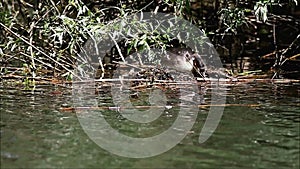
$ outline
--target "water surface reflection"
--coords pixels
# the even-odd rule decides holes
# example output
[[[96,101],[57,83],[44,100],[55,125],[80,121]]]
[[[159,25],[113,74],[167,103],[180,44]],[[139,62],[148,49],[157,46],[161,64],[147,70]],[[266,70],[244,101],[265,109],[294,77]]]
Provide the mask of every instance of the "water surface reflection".
[[[74,112],[60,111],[61,107],[72,105],[71,89],[49,86],[38,86],[36,91],[32,92],[4,86],[0,87],[1,137],[1,168],[55,168],[59,167],[70,168],[227,168],[299,168],[300,131],[300,84],[267,84],[263,83],[257,84],[241,84],[228,87],[227,104],[235,105],[226,107],[221,121],[216,131],[208,141],[202,144],[198,143],[199,133],[207,116],[208,108],[200,108],[196,124],[184,140],[171,150],[158,156],[145,159],[135,159],[125,158],[113,155],[99,147],[89,139],[82,129]],[[142,130],[137,132],[138,127],[134,124],[130,123],[115,111],[107,111],[103,114],[112,125],[120,131],[128,135],[143,137],[159,133],[170,126],[176,117],[176,108],[173,112],[167,111],[154,123],[140,126]],[[98,99],[101,106],[113,106],[110,94],[101,90]],[[204,100],[209,104],[209,89]],[[260,104],[256,107],[242,106],[247,104]],[[140,100],[139,104],[149,104]]]

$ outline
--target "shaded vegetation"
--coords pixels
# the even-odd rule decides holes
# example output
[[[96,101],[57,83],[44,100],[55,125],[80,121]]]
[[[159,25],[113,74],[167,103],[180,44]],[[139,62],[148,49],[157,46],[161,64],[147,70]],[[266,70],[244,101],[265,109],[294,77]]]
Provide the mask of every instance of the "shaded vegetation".
[[[16,78],[25,80],[42,78],[50,79],[54,77],[68,80],[72,79],[72,72],[75,62],[87,39],[103,34],[107,34],[113,29],[118,32],[118,27],[108,27],[118,18],[125,18],[130,15],[141,12],[162,12],[174,14],[189,21],[200,28],[210,39],[221,56],[227,69],[231,71],[233,75],[238,75],[251,70],[273,71],[269,77],[279,77],[286,72],[294,72],[299,73],[299,34],[300,16],[298,1],[294,0],[276,1],[242,1],[206,0],[202,1],[192,0],[133,0],[127,1],[93,0],[47,0],[43,1],[37,0],[1,0],[0,9],[0,22],[1,32],[0,47],[1,79],[7,79]],[[161,35],[141,29],[139,33],[143,32],[143,34],[136,34],[119,43],[122,50],[111,51],[108,57],[127,55],[131,52],[154,47],[165,48],[182,42],[184,40]],[[285,70],[286,66],[292,70]],[[292,78],[299,78],[298,74]]]

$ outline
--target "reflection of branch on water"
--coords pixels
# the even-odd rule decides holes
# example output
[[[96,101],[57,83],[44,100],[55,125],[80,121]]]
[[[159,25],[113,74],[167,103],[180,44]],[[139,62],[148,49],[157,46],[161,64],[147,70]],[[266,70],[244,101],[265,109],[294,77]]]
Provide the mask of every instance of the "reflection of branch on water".
[[[60,108],[61,111],[74,111],[78,112],[83,111],[100,110],[109,110],[118,111],[128,109],[142,109],[159,108],[163,108],[167,109],[185,107],[183,106],[172,106],[169,105],[165,106],[141,106],[123,107],[114,106],[110,107],[106,106],[100,107],[72,107]],[[208,104],[206,105],[198,105],[198,108],[202,108],[203,109],[211,107],[257,107],[261,105],[259,104],[218,104],[212,105]]]

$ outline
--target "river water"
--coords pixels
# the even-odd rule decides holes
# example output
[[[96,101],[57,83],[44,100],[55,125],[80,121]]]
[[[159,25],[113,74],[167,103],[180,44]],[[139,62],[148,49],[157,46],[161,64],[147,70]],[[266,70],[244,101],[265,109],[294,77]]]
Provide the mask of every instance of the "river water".
[[[300,83],[281,84],[261,83],[244,83],[227,86],[227,94],[226,104],[221,121],[212,136],[204,143],[198,143],[199,134],[209,111],[208,107],[200,107],[194,126],[182,141],[170,150],[157,156],[146,158],[128,158],[115,155],[101,148],[89,138],[82,128],[74,111],[66,111],[63,107],[72,106],[72,90],[64,87],[49,85],[38,85],[34,91],[24,90],[6,85],[0,85],[1,139],[1,168],[126,168],[193,168],[197,169],[204,168],[277,168],[298,169],[300,157]],[[176,107],[174,112],[170,111],[162,115],[151,125],[138,126],[130,123],[115,110],[100,110],[109,123],[121,132],[129,136],[146,137],[160,133],[171,126],[176,116]],[[110,92],[104,91],[99,91],[99,106],[113,106]],[[139,97],[130,100],[137,105],[149,105],[148,101],[144,102],[140,99],[149,96],[146,91],[140,93]],[[206,104],[209,103],[209,89],[204,96]],[[171,96],[172,92],[166,94]],[[143,127],[148,129],[142,131]]]

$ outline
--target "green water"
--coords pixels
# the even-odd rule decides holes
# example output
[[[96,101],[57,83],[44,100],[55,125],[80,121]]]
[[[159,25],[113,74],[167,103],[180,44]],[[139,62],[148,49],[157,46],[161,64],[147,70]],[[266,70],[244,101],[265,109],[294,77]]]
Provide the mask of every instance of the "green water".
[[[201,108],[198,113],[197,120],[189,134],[176,146],[170,150],[157,156],[141,159],[135,159],[122,157],[112,154],[95,144],[84,132],[74,112],[59,110],[63,106],[72,105],[72,91],[66,88],[51,86],[38,86],[34,92],[4,86],[0,86],[1,138],[1,168],[124,168],[193,168],[197,169],[204,168],[294,168],[299,169],[300,129],[300,84],[264,84],[241,84],[228,87],[226,103],[235,105],[225,107],[221,121],[216,131],[205,143],[198,143],[198,137],[208,112],[208,108]],[[159,133],[171,126],[177,116],[171,112],[162,115],[156,122],[149,125],[139,126],[146,128],[145,133],[136,130],[140,127],[130,124],[115,111],[104,111],[107,121],[127,135],[139,135],[146,136]],[[100,92],[98,100],[102,107],[106,105],[112,106],[110,94],[105,92]],[[259,104],[255,107],[243,106],[249,104]],[[62,91],[61,95],[52,91]],[[138,104],[143,104],[141,100]],[[134,100],[138,102],[139,98]]]

